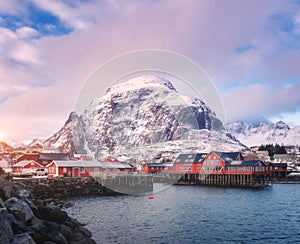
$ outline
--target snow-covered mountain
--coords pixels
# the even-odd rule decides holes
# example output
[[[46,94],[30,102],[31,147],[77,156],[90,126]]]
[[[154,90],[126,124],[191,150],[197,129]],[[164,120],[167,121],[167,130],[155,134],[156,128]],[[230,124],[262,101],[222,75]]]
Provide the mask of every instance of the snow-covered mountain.
[[[225,133],[221,122],[206,104],[198,98],[193,98],[179,94],[170,81],[163,78],[151,75],[144,75],[124,82],[116,84],[107,90],[104,96],[91,102],[90,104],[80,116],[73,112],[61,130],[44,142],[49,145],[59,146],[64,150],[78,151],[85,149],[98,158],[104,155],[126,155],[130,157],[148,159],[163,151],[171,151],[175,153],[196,151],[225,150],[238,150],[245,147],[235,139]]]
[[[85,144],[84,125],[82,119],[75,112],[71,112],[71,113],[69,117],[62,128],[56,133],[52,136],[46,140],[44,141],[44,145],[51,146],[55,146],[53,147],[59,148],[64,152],[68,152],[79,153],[84,150]]]
[[[0,142],[0,152],[6,151],[11,149],[14,147],[12,147],[6,143],[1,141]]]
[[[282,121],[275,123],[266,123],[262,122],[256,123],[251,123],[243,121],[237,121],[239,122],[227,123],[226,128],[227,132],[233,135],[237,139],[244,144],[248,146],[258,146],[262,144],[275,144],[275,143],[287,145],[295,145],[300,144],[300,126],[295,127],[291,129],[287,124]]]
[[[45,142],[41,139],[36,138],[32,140],[27,146],[27,147],[31,147],[40,146],[42,147],[44,143]]]

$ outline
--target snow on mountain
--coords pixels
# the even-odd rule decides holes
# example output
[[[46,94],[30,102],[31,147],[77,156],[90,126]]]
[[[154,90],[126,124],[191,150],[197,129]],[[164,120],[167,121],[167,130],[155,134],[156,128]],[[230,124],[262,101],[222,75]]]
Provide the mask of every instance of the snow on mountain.
[[[76,114],[78,113],[72,112],[63,127],[56,133],[52,136],[46,140],[44,141],[44,145],[51,146],[55,146],[53,147],[60,148],[63,152],[67,152],[80,153],[79,151],[85,150],[84,147],[85,143],[84,130],[84,126],[81,117],[80,117]]]
[[[43,146],[44,142],[42,139],[38,139],[36,138],[31,141],[33,142],[30,142],[27,146],[27,147],[42,146]]]
[[[13,147],[4,142],[0,141],[0,152],[1,152],[12,149]]]
[[[80,150],[85,149],[93,153],[96,159],[107,155],[126,155],[130,157],[149,159],[162,151],[182,152],[218,150],[238,150],[245,147],[234,138],[224,133],[222,123],[205,103],[198,98],[193,98],[179,94],[169,80],[152,75],[145,75],[116,84],[107,90],[104,96],[91,102],[80,117],[73,112],[62,129],[46,141],[49,145],[59,146],[65,150]]]
[[[289,130],[287,137],[283,140],[283,143],[286,145],[300,145],[300,126],[297,126]]]
[[[256,123],[251,123],[243,121],[237,121],[239,122],[227,123],[226,128],[227,132],[233,135],[237,139],[244,144],[248,146],[257,146],[263,144],[276,144],[274,143],[289,145],[294,145],[299,144],[300,140],[300,126],[296,127],[292,129],[286,124],[282,121],[275,123],[266,123],[262,122]]]

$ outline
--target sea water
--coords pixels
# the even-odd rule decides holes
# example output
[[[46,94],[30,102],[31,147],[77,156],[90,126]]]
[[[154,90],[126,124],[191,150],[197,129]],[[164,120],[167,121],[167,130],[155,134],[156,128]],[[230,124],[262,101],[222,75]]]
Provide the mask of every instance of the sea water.
[[[153,194],[155,199],[148,199],[147,195],[137,196],[117,196],[73,199],[75,205],[67,210],[71,215],[87,225],[97,243],[300,243],[300,185],[275,185],[271,187],[260,189],[245,189],[199,186],[172,186]]]

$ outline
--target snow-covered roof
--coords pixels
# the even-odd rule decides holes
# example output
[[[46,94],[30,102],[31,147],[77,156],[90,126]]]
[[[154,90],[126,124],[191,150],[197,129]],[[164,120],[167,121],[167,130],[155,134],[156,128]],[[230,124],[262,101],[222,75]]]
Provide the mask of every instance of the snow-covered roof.
[[[39,159],[42,160],[68,160],[69,158],[69,157],[68,153],[40,153],[39,155]]]
[[[202,159],[203,161],[204,157],[208,154],[204,153],[197,153],[195,154],[180,154],[175,161],[175,164],[192,164],[199,163]]]
[[[0,159],[0,167],[3,168],[7,168],[9,166],[9,162],[8,161],[4,159]]]
[[[231,163],[226,166],[228,167],[243,166],[255,166],[260,163],[264,164],[262,165],[267,165],[267,164],[260,160],[244,160],[240,161],[239,160],[235,161],[229,162]]]
[[[42,167],[44,167],[35,161],[33,160],[24,160],[22,161],[21,161],[13,165],[13,167],[23,167],[30,163],[35,163],[41,166]]]
[[[120,162],[106,162],[92,161],[78,160],[60,161],[55,161],[57,160],[53,161],[58,167],[81,167],[90,168],[88,167],[94,168],[98,167],[106,169],[125,169],[132,168],[129,164]],[[46,166],[48,167],[51,163]]]

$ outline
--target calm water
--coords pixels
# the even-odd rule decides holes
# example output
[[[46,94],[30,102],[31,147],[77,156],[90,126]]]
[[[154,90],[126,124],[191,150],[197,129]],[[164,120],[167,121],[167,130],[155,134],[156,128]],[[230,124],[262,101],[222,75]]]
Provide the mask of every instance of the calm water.
[[[69,213],[82,222],[87,223],[87,227],[92,231],[94,239],[99,243],[300,243],[300,185],[272,185],[274,187],[260,190],[190,186],[173,186],[161,192],[155,193],[155,199],[149,201],[146,196],[129,196],[107,197],[76,199],[74,207],[67,209]]]

